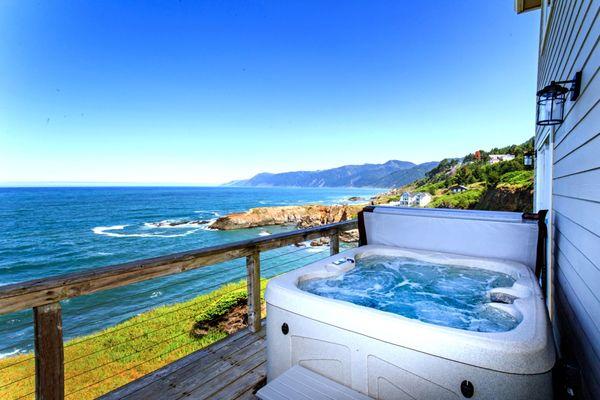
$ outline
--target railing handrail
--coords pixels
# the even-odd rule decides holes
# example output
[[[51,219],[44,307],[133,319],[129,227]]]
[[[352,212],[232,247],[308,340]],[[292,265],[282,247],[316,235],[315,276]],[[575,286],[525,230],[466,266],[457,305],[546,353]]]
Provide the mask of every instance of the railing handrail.
[[[111,289],[164,276],[172,275],[243,257],[249,256],[258,251],[265,251],[321,237],[335,235],[348,230],[357,228],[357,219],[345,221],[240,241],[157,257],[97,268],[92,270],[32,280],[0,287],[0,315],[53,303],[67,299],[105,290]]]

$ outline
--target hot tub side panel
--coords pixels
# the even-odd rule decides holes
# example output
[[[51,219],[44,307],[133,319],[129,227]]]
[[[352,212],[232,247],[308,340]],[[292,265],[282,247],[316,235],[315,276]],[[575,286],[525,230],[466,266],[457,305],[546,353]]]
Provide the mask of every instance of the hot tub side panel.
[[[307,318],[301,315],[301,304],[296,304],[298,314],[267,303],[267,353],[268,379],[272,380],[294,365],[300,365],[338,382],[377,399],[464,399],[461,389],[462,382],[469,381],[474,385],[474,399],[490,399],[505,398],[535,400],[552,398],[551,379],[550,373],[530,375],[509,374],[476,367],[398,346]],[[288,329],[281,330],[285,323]],[[397,333],[401,340],[402,332]]]
[[[486,212],[467,210],[422,209],[395,207],[375,207],[371,212],[364,212],[364,233],[367,244],[459,254],[475,257],[503,259],[521,263],[533,269],[536,263],[536,254],[538,235],[538,225],[530,221],[523,221],[519,213],[497,212]]]

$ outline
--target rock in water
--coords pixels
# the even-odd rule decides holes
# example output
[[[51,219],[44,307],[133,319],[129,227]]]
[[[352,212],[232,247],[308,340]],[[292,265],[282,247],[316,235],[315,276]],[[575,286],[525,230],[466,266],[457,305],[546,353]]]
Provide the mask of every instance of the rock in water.
[[[228,230],[290,224],[295,225],[299,228],[305,228],[348,220],[356,217],[357,213],[364,207],[361,205],[334,205],[330,206],[320,205],[305,205],[301,206],[293,206],[265,207],[253,208],[246,212],[230,214],[219,218],[209,226],[213,229]]]

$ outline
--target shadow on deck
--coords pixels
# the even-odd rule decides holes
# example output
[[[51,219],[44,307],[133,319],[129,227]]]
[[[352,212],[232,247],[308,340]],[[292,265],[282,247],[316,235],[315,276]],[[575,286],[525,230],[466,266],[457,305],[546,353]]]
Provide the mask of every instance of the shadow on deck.
[[[216,399],[255,399],[254,393],[266,383],[266,329],[263,325],[262,331],[253,334],[248,329],[244,329],[224,339],[168,365],[101,397],[101,399],[141,399],[145,400],[160,399]]]

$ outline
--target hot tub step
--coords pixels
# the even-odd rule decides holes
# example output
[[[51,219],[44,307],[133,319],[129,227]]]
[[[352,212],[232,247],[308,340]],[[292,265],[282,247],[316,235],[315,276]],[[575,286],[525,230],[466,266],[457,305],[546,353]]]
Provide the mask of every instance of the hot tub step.
[[[329,379],[302,367],[297,365],[288,370],[257,392],[256,396],[262,400],[329,400],[333,399],[340,400],[369,400],[371,398]]]

